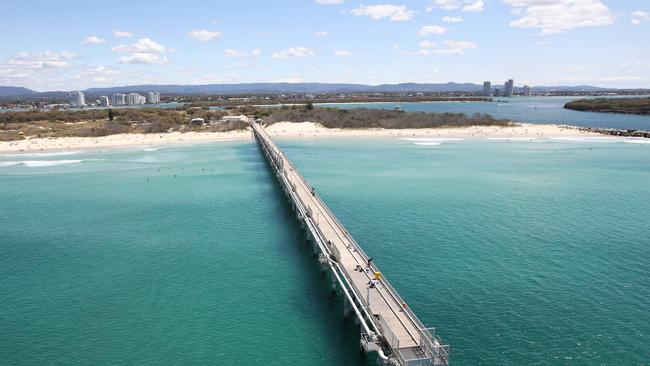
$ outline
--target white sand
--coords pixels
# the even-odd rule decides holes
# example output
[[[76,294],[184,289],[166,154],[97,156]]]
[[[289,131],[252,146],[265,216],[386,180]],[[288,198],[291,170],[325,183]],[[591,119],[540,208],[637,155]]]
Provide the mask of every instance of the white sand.
[[[599,134],[582,131],[572,127],[556,125],[524,124],[504,127],[495,126],[491,127],[485,126],[478,126],[451,128],[400,129],[362,129],[358,130],[340,129],[328,129],[319,124],[310,122],[297,123],[287,122],[274,123],[266,131],[273,137],[306,138],[331,137],[384,137],[396,137],[400,138],[423,137],[457,138],[470,139],[505,138],[534,138],[539,139],[559,137],[596,136],[603,136]]]
[[[298,123],[282,122],[271,125],[267,130],[272,137],[301,138],[317,138],[326,137],[349,138],[389,137],[398,138],[428,137],[476,139],[495,138],[539,139],[563,137],[592,136],[600,136],[599,134],[584,132],[570,127],[554,125],[538,125],[524,124],[520,126],[498,127],[477,126],[458,128],[402,129],[398,130],[384,129],[362,129],[358,130],[338,129],[328,129],[319,124],[308,122]],[[189,144],[196,143],[250,139],[252,134],[248,131],[218,132],[179,132],[148,134],[121,134],[94,138],[86,137],[30,138],[18,141],[0,142],[0,153],[22,153],[46,151],[56,151],[140,147]]]

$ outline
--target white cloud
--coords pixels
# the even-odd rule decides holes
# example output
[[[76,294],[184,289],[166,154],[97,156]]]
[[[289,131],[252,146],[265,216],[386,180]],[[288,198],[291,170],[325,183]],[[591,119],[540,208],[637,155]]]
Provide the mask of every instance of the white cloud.
[[[315,3],[320,4],[326,4],[324,5],[333,4],[343,4],[344,2],[344,0],[315,0]]]
[[[536,46],[541,47],[543,47],[551,44],[551,42],[549,41],[540,41],[536,43]]]
[[[485,5],[484,0],[433,0],[430,5],[426,10],[429,12],[433,11],[433,9],[438,8],[445,10],[461,10],[464,12],[479,12],[483,11]]]
[[[212,31],[200,29],[197,29],[193,30],[188,34],[189,36],[202,42],[208,42],[213,40],[222,36],[222,32],[220,31]]]
[[[95,83],[104,83],[113,82],[117,76],[121,75],[119,72],[109,67],[103,66],[99,66],[97,67],[88,67],[81,70],[74,78],[92,82]]]
[[[353,55],[353,53],[351,51],[347,50],[335,50],[334,53],[336,56],[343,57],[348,57]]]
[[[69,83],[63,81],[68,80],[73,73],[75,65],[73,61],[76,57],[73,53],[65,51],[57,52],[48,51],[41,53],[20,52],[14,56],[6,59],[0,63],[0,85],[19,85],[44,90],[50,90],[60,88],[69,88]]]
[[[438,35],[446,33],[448,31],[444,28],[436,25],[432,25],[434,26],[428,25],[430,26],[425,26],[420,29],[418,33],[419,36],[426,36],[434,34]]]
[[[166,47],[148,38],[138,39],[138,42],[130,45],[124,44],[113,47],[112,50],[119,53],[163,53],[167,51]]]
[[[129,64],[165,64],[168,62],[167,57],[159,55],[169,51],[165,46],[154,41],[148,38],[138,39],[138,42],[131,44],[124,44],[113,47],[112,50],[118,53],[128,54],[118,58],[118,63]]]
[[[437,43],[429,41],[421,41],[419,45],[421,49],[431,48],[435,48],[437,47]]]
[[[253,63],[249,61],[244,61],[246,62],[235,62],[234,64],[221,66],[222,68],[227,70],[231,69],[248,68],[252,67],[254,65]]]
[[[626,68],[631,67],[650,67],[650,62],[646,62],[639,61],[635,62],[626,62],[622,64],[621,65],[621,66]]]
[[[458,0],[434,0],[431,4],[427,9],[428,12],[430,12],[435,8],[440,8],[444,10],[455,10],[459,8],[460,7],[459,2]]]
[[[101,85],[108,86],[135,84],[152,84],[169,83],[169,80],[164,80],[154,71],[148,68],[134,69],[126,73],[120,69],[124,66],[113,67],[83,64],[84,58],[79,58],[70,52],[49,52],[33,53],[22,52],[12,57],[0,62],[0,85],[18,85],[42,91],[61,90],[81,90]]]
[[[611,25],[614,21],[614,16],[608,7],[603,4],[600,0],[502,0],[507,4],[522,11],[520,18],[511,22],[510,26],[518,28],[531,29],[541,29],[541,35],[547,35],[561,33],[577,28],[584,27],[589,27]]]
[[[232,49],[226,49],[223,54],[227,57],[247,57],[258,56],[262,53],[260,49],[255,49],[251,51],[244,51]]]
[[[443,22],[450,23],[459,23],[463,22],[463,19],[460,17],[458,17],[444,16],[442,19]]]
[[[449,48],[465,50],[470,49],[475,49],[476,45],[472,42],[466,41],[459,41],[447,40],[440,43],[443,45]]]
[[[632,24],[637,25],[638,25],[646,21],[650,20],[650,15],[648,12],[642,11],[636,11],[630,14]]]
[[[132,54],[123,56],[117,59],[119,63],[128,64],[166,64],[168,61],[166,56],[161,56],[156,54],[148,53],[134,53]]]
[[[415,12],[409,9],[405,6],[389,4],[377,4],[379,5],[361,6],[351,10],[351,14],[358,16],[367,16],[374,20],[379,20],[384,18],[388,18],[392,21],[406,21],[411,19],[415,16]]]
[[[117,30],[119,29],[115,29],[113,30],[113,34],[115,37],[122,38],[128,38],[133,37],[133,33],[127,31]]]
[[[402,51],[399,53],[400,55],[413,56],[429,56],[430,54],[430,52],[428,50],[424,49],[419,49],[421,50],[413,51]]]
[[[31,54],[27,52],[20,52],[16,57],[8,59],[2,65],[6,68],[12,68],[19,72],[28,69],[32,70],[39,69],[51,69],[66,68],[70,66],[69,61],[75,57],[73,53],[65,51],[59,52],[45,51],[47,52],[36,54]]]
[[[483,11],[484,7],[484,1],[482,0],[477,0],[475,1],[467,4],[463,7],[462,11],[465,12],[479,12]]]
[[[438,43],[427,41],[419,42],[420,49],[416,51],[404,51],[400,52],[401,55],[420,56],[428,56],[437,55],[441,56],[454,55],[463,55],[466,50],[475,49],[476,45],[472,42],[466,41],[461,41],[448,40]]]
[[[319,37],[324,37],[328,36],[328,32],[323,31],[319,31],[314,33],[314,36]]]
[[[291,59],[304,57],[316,55],[313,50],[303,47],[296,47],[294,48],[290,48],[286,50],[273,53],[272,57],[276,59]]]
[[[96,44],[94,45],[102,44],[106,43],[106,40],[93,35],[86,38],[82,41],[82,44]]]

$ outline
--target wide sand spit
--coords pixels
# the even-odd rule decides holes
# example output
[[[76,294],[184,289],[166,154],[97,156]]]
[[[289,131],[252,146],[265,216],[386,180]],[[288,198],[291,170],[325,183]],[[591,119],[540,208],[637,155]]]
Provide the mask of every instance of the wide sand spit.
[[[533,139],[537,140],[567,137],[578,137],[601,136],[600,134],[582,131],[574,127],[544,124],[520,124],[509,126],[481,126],[442,128],[408,129],[349,129],[327,128],[318,123],[308,122],[278,122],[266,128],[271,137],[296,139],[301,138],[449,138],[476,139]],[[157,147],[212,142],[252,139],[251,131],[246,130],[225,132],[178,132],[147,134],[119,134],[100,137],[70,137],[48,138],[28,137],[24,140],[0,142],[0,153],[25,153],[99,149],[107,149],[141,147]]]

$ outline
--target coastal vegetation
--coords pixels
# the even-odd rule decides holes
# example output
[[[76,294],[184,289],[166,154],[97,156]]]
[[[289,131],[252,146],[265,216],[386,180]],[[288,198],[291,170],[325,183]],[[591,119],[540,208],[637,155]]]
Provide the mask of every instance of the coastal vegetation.
[[[394,110],[372,109],[350,109],[316,108],[312,109],[304,108],[284,108],[273,111],[262,119],[267,124],[272,124],[278,122],[302,122],[307,121],[319,123],[328,128],[360,129],[369,128],[401,129],[412,128],[460,127],[476,125],[491,126],[508,126],[511,121],[494,119],[491,115],[477,113],[470,116],[461,113],[441,113],[407,112]]]
[[[650,98],[597,98],[595,99],[582,99],[570,102],[565,104],[564,108],[573,110],[606,113],[620,113],[627,114],[650,115]]]
[[[262,119],[264,123],[271,124],[282,121],[293,122],[315,122],[329,128],[361,129],[370,128],[400,129],[409,128],[461,127],[474,125],[499,126],[510,125],[509,121],[495,119],[489,115],[479,113],[470,116],[460,113],[444,113],[438,114],[375,109],[348,109],[320,108],[310,103],[303,106],[272,108],[245,106],[230,111],[218,110],[211,110],[206,106],[201,107],[187,106],[174,109],[152,108],[91,109],[76,111],[37,111],[0,113],[0,140],[7,141],[23,139],[29,137],[49,138],[54,137],[97,137],[125,133],[158,133],[178,131],[224,132],[249,128],[245,122],[219,122],[223,116],[229,114],[243,114]],[[190,122],[194,118],[201,118],[212,123],[204,125],[195,125]]]
[[[192,118],[203,118],[207,120],[217,120],[227,113],[220,111],[211,111],[199,108],[189,108],[180,110],[172,109],[152,108],[132,109],[123,109],[64,111],[51,111],[43,112],[37,111],[0,113],[0,140],[6,141],[23,139],[29,136],[42,137],[63,137],[67,136],[90,137],[96,137],[122,133],[154,133],[174,131],[209,131],[216,132],[243,129],[247,127],[245,123],[233,123],[215,124],[207,126],[194,126],[189,123]]]

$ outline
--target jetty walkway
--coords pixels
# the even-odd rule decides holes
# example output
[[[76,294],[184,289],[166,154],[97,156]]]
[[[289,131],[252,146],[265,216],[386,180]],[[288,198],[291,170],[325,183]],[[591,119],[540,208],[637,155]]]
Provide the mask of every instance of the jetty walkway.
[[[407,366],[448,365],[449,346],[444,345],[433,329],[424,326],[382,274],[380,270],[364,252],[299,172],[277,146],[259,123],[251,122],[252,132],[287,197],[299,220],[313,241],[322,266],[331,271],[333,284],[339,286],[344,296],[346,312],[353,312],[361,326],[360,346],[367,352],[377,352],[380,361],[385,364]]]

